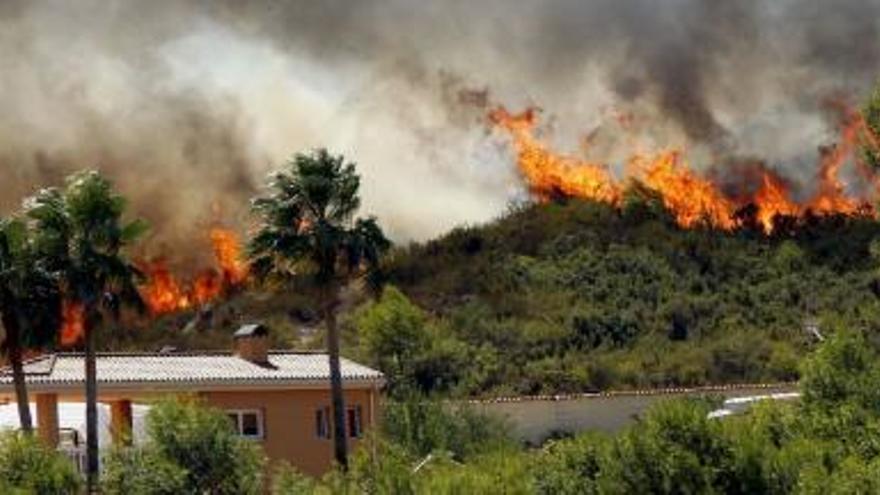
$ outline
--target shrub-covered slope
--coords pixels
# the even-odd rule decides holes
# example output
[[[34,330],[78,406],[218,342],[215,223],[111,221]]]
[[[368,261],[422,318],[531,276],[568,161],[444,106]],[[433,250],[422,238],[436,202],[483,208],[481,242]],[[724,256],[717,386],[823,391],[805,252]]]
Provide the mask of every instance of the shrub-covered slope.
[[[485,226],[457,229],[436,240],[399,250],[391,262],[389,281],[426,311],[438,349],[427,351],[412,373],[430,375],[431,366],[444,368],[441,383],[421,379],[422,388],[446,388],[469,394],[573,392],[596,389],[788,380],[796,378],[799,358],[814,342],[804,328],[807,321],[816,321],[824,329],[835,323],[872,330],[880,325],[880,289],[875,272],[880,262],[880,224],[870,219],[841,217],[811,218],[796,226],[779,220],[776,234],[766,236],[757,228],[744,228],[734,232],[679,229],[654,199],[636,198],[621,210],[593,203],[570,201],[524,206]],[[747,210],[742,222],[749,224]]]
[[[577,392],[608,389],[790,380],[796,378],[800,357],[815,344],[815,338],[804,329],[807,322],[817,322],[821,332],[840,325],[874,332],[880,328],[880,223],[870,219],[840,217],[812,218],[795,227],[781,220],[776,234],[768,236],[756,227],[727,232],[703,229],[681,230],[656,201],[647,196],[629,200],[622,209],[577,200],[521,206],[487,225],[457,229],[437,239],[396,249],[386,264],[389,288],[379,302],[368,302],[365,294],[346,295],[340,309],[344,330],[343,353],[383,369],[404,393],[412,387],[445,395],[474,396]],[[315,298],[309,288],[295,285],[270,291],[246,290],[197,314],[174,315],[153,323],[149,329],[134,327],[105,335],[104,346],[116,349],[154,349],[171,344],[184,349],[229,348],[231,332],[239,323],[260,320],[273,326],[273,346],[323,347],[321,324],[314,309]]]

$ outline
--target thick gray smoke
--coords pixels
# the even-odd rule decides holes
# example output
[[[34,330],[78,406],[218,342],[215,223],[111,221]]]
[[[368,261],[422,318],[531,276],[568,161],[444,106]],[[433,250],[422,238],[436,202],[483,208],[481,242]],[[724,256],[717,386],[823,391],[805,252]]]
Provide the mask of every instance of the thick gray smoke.
[[[609,115],[632,115],[639,146],[689,146],[694,160],[708,166],[720,156],[758,156],[797,180],[814,160],[817,146],[832,137],[821,106],[829,94],[862,98],[878,75],[880,1],[821,2],[809,1],[620,0],[566,1],[292,1],[288,2],[43,1],[0,1],[0,211],[9,211],[38,186],[55,183],[72,170],[96,166],[111,175],[131,198],[135,210],[153,223],[153,249],[178,249],[218,222],[245,229],[247,199],[259,189],[265,175],[295,152],[323,145],[358,162],[363,178],[364,204],[398,240],[428,237],[459,223],[480,221],[497,215],[519,188],[509,152],[483,126],[486,102],[504,103],[515,109],[532,104],[543,107],[560,145],[576,146],[590,130],[592,151],[611,161],[621,160],[633,145],[606,124]]]

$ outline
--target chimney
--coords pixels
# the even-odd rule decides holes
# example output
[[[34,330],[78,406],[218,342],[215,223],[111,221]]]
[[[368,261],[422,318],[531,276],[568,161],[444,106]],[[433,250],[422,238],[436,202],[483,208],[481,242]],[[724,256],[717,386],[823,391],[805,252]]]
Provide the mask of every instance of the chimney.
[[[242,359],[258,364],[263,365],[268,364],[268,329],[265,325],[259,324],[248,324],[240,327],[233,335],[235,355]]]

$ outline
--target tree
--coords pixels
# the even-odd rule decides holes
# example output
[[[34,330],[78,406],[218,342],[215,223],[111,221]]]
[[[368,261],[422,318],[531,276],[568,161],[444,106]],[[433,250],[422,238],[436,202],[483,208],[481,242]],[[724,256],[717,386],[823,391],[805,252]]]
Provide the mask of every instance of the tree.
[[[345,432],[345,412],[339,358],[339,338],[335,313],[339,291],[346,279],[355,274],[364,274],[372,285],[376,285],[380,257],[390,246],[375,218],[354,218],[361,202],[358,193],[360,182],[353,163],[347,163],[343,156],[331,156],[326,149],[321,149],[309,154],[296,154],[285,169],[273,175],[266,195],[253,199],[253,209],[260,219],[260,224],[249,245],[252,268],[260,278],[272,276],[290,278],[294,272],[308,274],[319,290],[322,298],[321,311],[326,326],[334,423],[334,446],[336,460],[344,470],[347,466],[347,448]]]
[[[96,488],[98,479],[97,403],[97,387],[95,361],[96,337],[108,317],[116,317],[124,306],[133,306],[142,310],[143,304],[135,283],[139,273],[123,254],[124,249],[144,232],[144,225],[138,221],[123,223],[122,216],[126,208],[126,200],[113,191],[112,184],[95,171],[85,171],[69,176],[63,189],[49,188],[40,192],[28,202],[27,215],[36,222],[39,248],[49,260],[49,267],[58,275],[62,293],[66,300],[82,308],[84,320],[87,444],[87,479],[90,492]]]
[[[231,427],[228,417],[222,411],[207,407],[192,398],[162,400],[152,407],[147,417],[147,442],[141,446],[112,451],[107,459],[104,489],[109,493],[144,494],[190,494],[241,495],[262,493],[265,458],[258,445],[237,435]]]
[[[393,286],[385,286],[379,300],[360,309],[356,316],[356,324],[363,347],[370,360],[389,376],[390,395],[394,396],[412,386],[411,380],[414,374],[416,359],[428,349],[431,343],[426,327],[427,319],[422,310],[410,302],[403,293]]]
[[[0,437],[0,493],[27,494],[75,494],[79,492],[80,479],[69,460],[61,453],[45,445],[31,435],[26,435],[15,432],[1,432]]]
[[[12,369],[21,429],[27,434],[31,434],[33,428],[23,365],[22,351],[26,348],[42,347],[52,342],[59,324],[61,300],[55,279],[47,269],[35,246],[27,223],[20,218],[0,219],[0,317],[5,333],[2,349]]]

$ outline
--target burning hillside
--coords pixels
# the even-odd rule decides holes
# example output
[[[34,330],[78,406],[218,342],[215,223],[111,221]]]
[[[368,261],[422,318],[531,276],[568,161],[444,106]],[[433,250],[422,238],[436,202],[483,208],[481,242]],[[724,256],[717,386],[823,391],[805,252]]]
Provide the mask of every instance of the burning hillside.
[[[137,263],[144,277],[140,287],[140,293],[150,315],[156,317],[165,314],[196,308],[229,294],[248,280],[249,268],[243,258],[240,241],[235,233],[226,229],[214,228],[209,231],[215,266],[202,270],[194,277],[188,280],[175,275],[169,267],[167,259],[163,257]],[[60,333],[61,345],[68,346],[76,344],[83,335],[84,323],[83,306],[75,303],[65,302],[62,309],[63,324]]]
[[[160,258],[146,262],[142,262],[140,268],[144,273],[146,281],[141,288],[141,294],[151,314],[158,315],[188,309],[202,305],[220,296],[229,289],[240,285],[247,279],[248,267],[242,260],[240,243],[236,235],[229,230],[214,228],[209,232],[214,254],[215,267],[204,270],[188,283],[180,281],[170,270],[166,259]]]
[[[538,110],[531,108],[519,113],[512,113],[503,107],[497,107],[488,114],[492,125],[507,132],[511,138],[519,171],[534,196],[543,201],[558,196],[583,198],[618,206],[629,188],[637,181],[656,192],[682,228],[692,228],[700,224],[728,231],[742,226],[744,212],[753,211],[754,217],[766,233],[772,233],[777,222],[784,218],[799,220],[809,215],[875,215],[873,204],[880,190],[880,179],[863,160],[860,150],[866,147],[877,149],[878,139],[871,131],[860,113],[842,104],[834,104],[839,118],[839,135],[836,143],[821,148],[816,167],[813,191],[804,200],[797,200],[789,182],[761,164],[753,184],[747,184],[745,193],[728,194],[713,178],[698,173],[687,163],[685,150],[667,149],[650,154],[633,152],[626,164],[625,178],[615,177],[608,164],[556,152],[538,134]],[[842,168],[853,165],[862,181],[860,193],[852,193],[841,178]]]

